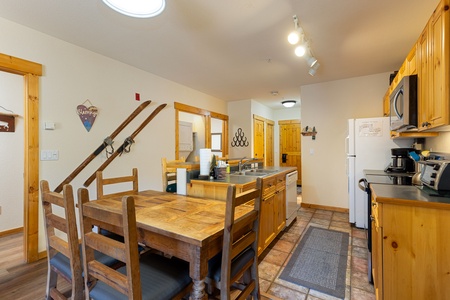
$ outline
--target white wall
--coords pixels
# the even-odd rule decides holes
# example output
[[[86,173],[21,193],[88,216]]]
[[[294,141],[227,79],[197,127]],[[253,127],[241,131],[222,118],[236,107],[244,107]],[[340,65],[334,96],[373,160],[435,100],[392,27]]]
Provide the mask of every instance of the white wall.
[[[23,177],[24,165],[24,119],[23,112],[24,108],[23,97],[23,92],[24,80],[22,76],[8,73],[0,72],[0,113],[12,113],[6,110],[10,110],[19,116],[15,118],[15,132],[0,132],[0,204],[1,208],[0,223],[0,232],[5,230],[23,227],[23,222],[24,196],[23,187],[24,181]]]
[[[117,158],[105,170],[105,177],[132,173],[131,169],[136,166],[139,170],[139,183],[141,189],[161,190],[161,157],[175,158],[175,113],[173,107],[175,101],[217,112],[227,115],[227,107],[224,101],[124,64],[25,27],[0,18],[0,39],[2,43],[2,53],[43,64],[44,73],[40,80],[40,149],[54,149],[59,151],[59,161],[40,161],[40,178],[48,180],[51,188],[55,187],[75,169],[140,103],[134,100],[135,93],[140,93],[142,101],[148,99],[154,101],[135,120],[116,137],[114,146],[118,148],[125,138],[131,134],[152,111],[158,104],[165,103],[169,104],[136,138],[130,153]],[[99,109],[99,114],[90,132],[86,131],[76,113],[76,106],[83,103],[87,99]],[[105,160],[104,152],[72,181],[75,192],[82,184]],[[42,224],[42,212],[40,212],[40,231],[39,251],[46,249]],[[54,121],[57,129],[51,131],[42,130],[44,121]],[[90,196],[95,198],[95,187],[93,183],[89,188]],[[23,168],[18,166],[13,169],[22,174]]]
[[[228,102],[229,128],[229,153],[228,157],[231,158],[252,157],[253,150],[252,143],[253,145],[252,118],[252,102],[249,100],[238,101]],[[233,139],[238,139],[237,134],[239,127],[247,139],[249,143],[249,147],[232,147]]]
[[[307,126],[315,126],[318,133],[315,140],[311,138],[302,138],[302,192],[303,202],[320,205],[344,208],[348,208],[344,141],[347,130],[347,119],[354,118],[377,117],[382,115],[382,99],[388,87],[389,72],[374,75],[303,86],[301,88],[302,109],[301,114],[302,127]]]
[[[433,152],[437,152],[450,153],[450,132],[440,132],[438,137],[431,138],[427,138],[426,141],[424,150],[432,150]]]

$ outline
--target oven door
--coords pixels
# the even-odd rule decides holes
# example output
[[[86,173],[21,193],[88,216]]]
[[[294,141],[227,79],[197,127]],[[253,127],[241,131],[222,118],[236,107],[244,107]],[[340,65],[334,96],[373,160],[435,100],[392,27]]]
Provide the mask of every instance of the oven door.
[[[372,247],[372,238],[371,211],[371,196],[370,185],[366,178],[361,178],[358,183],[358,187],[362,190],[366,192],[367,196],[366,200],[368,204],[367,206],[368,208],[368,212],[367,216],[368,220],[368,232],[367,236],[368,256],[368,281],[373,284],[372,267],[372,257],[371,253]]]

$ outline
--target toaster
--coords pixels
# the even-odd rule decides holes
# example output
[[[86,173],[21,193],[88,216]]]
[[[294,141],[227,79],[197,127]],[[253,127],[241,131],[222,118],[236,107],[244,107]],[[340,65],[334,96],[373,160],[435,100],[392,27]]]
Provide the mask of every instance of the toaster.
[[[423,164],[420,179],[423,185],[425,185],[437,191],[450,191],[450,160],[429,160],[425,161],[420,161],[419,163]]]

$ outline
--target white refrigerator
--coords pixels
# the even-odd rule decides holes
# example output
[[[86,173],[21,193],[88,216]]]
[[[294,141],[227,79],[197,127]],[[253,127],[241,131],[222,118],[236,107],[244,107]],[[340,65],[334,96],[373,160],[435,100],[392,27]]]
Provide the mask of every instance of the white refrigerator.
[[[358,187],[358,181],[364,177],[363,169],[379,170],[383,170],[392,162],[391,153],[391,148],[402,148],[411,147],[414,139],[400,139],[392,140],[390,137],[390,122],[389,117],[378,117],[380,118],[348,119],[348,134],[346,138],[346,165],[348,182],[349,221],[359,228],[368,228],[368,207],[367,194]]]

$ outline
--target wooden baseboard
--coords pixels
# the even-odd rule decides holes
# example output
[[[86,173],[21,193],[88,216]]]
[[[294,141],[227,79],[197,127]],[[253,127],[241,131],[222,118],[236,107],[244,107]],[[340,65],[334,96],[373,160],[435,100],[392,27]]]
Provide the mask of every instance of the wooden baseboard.
[[[45,250],[46,251],[39,252],[38,255],[38,259],[42,259],[47,257],[47,251]]]
[[[14,234],[23,232],[23,227],[18,227],[20,228],[16,228],[0,232],[0,237],[2,237]]]
[[[314,204],[311,204],[302,202],[301,205],[301,207],[316,209],[320,209],[333,211],[345,213],[349,213],[349,209],[345,208],[334,207],[330,206],[326,206]]]

